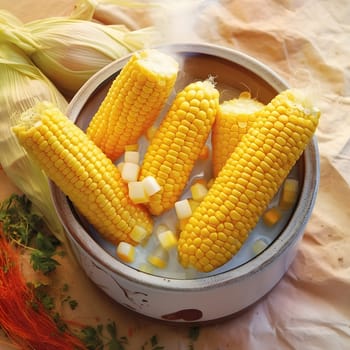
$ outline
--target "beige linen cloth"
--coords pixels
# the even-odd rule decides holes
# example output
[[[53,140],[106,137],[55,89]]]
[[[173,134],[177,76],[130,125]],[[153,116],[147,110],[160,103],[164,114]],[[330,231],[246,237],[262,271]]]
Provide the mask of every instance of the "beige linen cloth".
[[[105,323],[112,319],[116,322],[119,335],[129,337],[126,349],[139,350],[152,335],[157,334],[159,344],[167,350],[199,350],[250,349],[254,350],[293,349],[311,350],[315,349],[350,350],[350,81],[350,2],[346,0],[270,0],[218,1],[202,1],[200,5],[194,5],[195,14],[179,16],[179,10],[173,15],[170,4],[165,16],[149,13],[143,15],[130,11],[124,12],[114,5],[110,5],[110,19],[129,18],[131,22],[140,25],[146,21],[159,25],[170,41],[203,41],[222,45],[240,50],[255,57],[268,65],[287,80],[291,86],[309,88],[314,91],[315,102],[323,112],[317,133],[321,163],[320,188],[315,207],[294,261],[289,270],[277,286],[263,299],[239,317],[210,325],[201,326],[197,340],[191,344],[187,328],[167,325],[138,316],[110,300],[91,283],[74,263],[66,259],[59,268],[56,283],[66,282],[71,286],[70,295],[80,303],[75,311],[61,310],[65,318],[84,324]],[[74,0],[20,0],[14,1],[0,0],[1,8],[9,9],[25,21],[48,16],[69,14],[74,4]],[[14,190],[6,177],[1,173],[1,198]],[[14,349],[3,336],[0,342],[0,349]],[[193,31],[183,29],[186,18],[190,21]],[[217,304],[221,300],[211,300]]]

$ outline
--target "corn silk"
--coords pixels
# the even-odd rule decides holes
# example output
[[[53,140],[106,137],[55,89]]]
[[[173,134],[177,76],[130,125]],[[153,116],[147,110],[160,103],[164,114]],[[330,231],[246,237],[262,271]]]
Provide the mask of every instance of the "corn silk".
[[[158,40],[158,34],[151,26],[132,31],[123,24],[105,25],[94,21],[86,20],[93,16],[94,6],[89,2],[80,2],[80,6],[77,6],[70,17],[53,17],[36,20],[25,24],[5,10],[0,10],[0,41],[11,42],[23,51],[33,62],[55,85],[67,98],[71,98],[86,81],[95,73],[108,64],[137,50],[154,45]]]
[[[14,125],[18,122],[21,113],[34,105],[40,100],[45,100],[52,101],[64,112],[68,104],[66,100],[48,79],[27,57],[18,47],[9,43],[2,43],[0,45],[0,160],[1,167],[17,188],[25,194],[32,202],[34,207],[43,218],[51,232],[61,241],[65,240],[64,231],[56,214],[51,198],[48,180],[46,176],[41,169],[29,156],[19,143],[11,128]]]

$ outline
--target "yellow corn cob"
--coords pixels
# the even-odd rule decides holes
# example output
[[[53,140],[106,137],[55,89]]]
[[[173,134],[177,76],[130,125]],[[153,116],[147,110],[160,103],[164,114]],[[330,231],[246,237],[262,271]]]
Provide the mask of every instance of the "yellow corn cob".
[[[133,54],[125,66],[113,82],[111,87],[97,112],[92,119],[87,129],[87,134],[106,154],[110,158],[114,161],[123,153],[126,145],[137,143],[138,138],[151,126],[165,104],[170,94],[176,80],[178,68],[178,64],[172,57],[155,50],[144,50]]]
[[[178,93],[171,107],[151,141],[146,153],[141,167],[140,178],[141,180],[149,175],[153,176],[161,187],[160,191],[151,196],[148,205],[151,213],[156,216],[173,207],[175,203],[181,194],[187,182],[194,165],[200,154],[209,134],[216,115],[219,102],[219,93],[210,79],[191,83]]]
[[[152,228],[152,221],[144,208],[134,205],[127,196],[128,191],[127,186],[121,179],[119,170],[112,162],[87,136],[83,131],[66,117],[60,110],[49,103],[40,103],[28,110],[21,117],[21,123],[17,125],[13,129],[21,144],[37,161],[50,179],[66,194],[81,213],[99,232],[104,238],[115,244],[121,241],[137,244],[130,238],[130,234],[136,225],[144,227],[150,235]]]
[[[264,105],[258,101],[252,98],[249,92],[242,92],[239,97],[223,102],[219,107],[217,116],[212,131],[212,159],[214,176],[216,176],[231,154],[242,137],[253,123],[255,119],[255,112],[261,109]]]
[[[178,245],[179,260],[184,267],[191,266],[201,271],[210,271],[222,265],[231,259],[238,251],[250,232],[255,226],[275,194],[309,142],[317,126],[320,114],[301,93],[293,90],[287,90],[274,98],[268,105],[258,112],[257,119],[231,155],[218,175],[206,196],[197,208],[180,234]]]

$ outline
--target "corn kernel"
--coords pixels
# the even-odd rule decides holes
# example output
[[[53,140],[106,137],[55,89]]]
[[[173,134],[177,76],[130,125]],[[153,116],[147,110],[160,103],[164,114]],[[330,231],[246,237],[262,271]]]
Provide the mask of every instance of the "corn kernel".
[[[298,193],[298,189],[299,185],[298,180],[294,179],[286,179],[282,188],[282,192],[280,198],[279,204],[280,208],[285,210],[291,208],[296,201]]]
[[[135,225],[132,231],[131,230],[130,236],[135,242],[139,243],[143,241],[148,235],[148,233],[146,229],[140,225]]]
[[[204,198],[208,191],[208,188],[204,185],[198,182],[193,185],[190,187],[192,198],[196,201],[200,201]]]
[[[169,257],[167,250],[164,249],[160,246],[158,246],[148,257],[148,262],[154,266],[161,269],[166,267],[168,263]]]
[[[160,243],[163,248],[168,250],[176,246],[177,244],[177,238],[175,234],[170,230],[166,230],[168,231],[161,232],[158,234],[158,238]]]
[[[123,241],[118,244],[116,252],[117,256],[124,262],[128,263],[132,263],[134,261],[135,257],[135,247],[128,243]]]
[[[155,126],[153,126],[149,127],[146,131],[146,137],[148,141],[152,140],[152,139],[156,133],[157,129]]]
[[[122,168],[121,176],[124,181],[129,182],[135,182],[137,181],[140,169],[140,166],[137,164],[128,162],[124,162],[124,164]]]
[[[142,181],[145,191],[148,196],[152,196],[153,195],[161,190],[161,188],[154,176],[148,175],[150,176],[145,177]]]
[[[282,215],[280,210],[279,209],[279,208],[274,207],[269,209],[263,214],[263,220],[264,224],[268,226],[272,226],[276,224],[280,219]]]
[[[153,272],[152,267],[146,263],[145,264],[141,264],[138,269],[139,269],[139,271],[150,274]]]
[[[252,248],[255,255],[261,254],[260,253],[264,250],[265,250],[268,245],[265,240],[261,239],[257,239],[253,244]]]
[[[185,200],[182,200],[175,202],[175,209],[178,219],[184,219],[190,217],[192,213],[192,210],[188,200],[187,199],[183,199]]]
[[[125,146],[124,148],[125,152],[130,151],[138,151],[139,146],[136,142],[135,144],[130,144]]]

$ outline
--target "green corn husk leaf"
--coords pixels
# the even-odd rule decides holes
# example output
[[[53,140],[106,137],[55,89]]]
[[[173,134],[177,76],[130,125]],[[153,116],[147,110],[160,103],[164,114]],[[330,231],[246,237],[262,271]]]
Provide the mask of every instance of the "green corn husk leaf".
[[[16,45],[26,53],[34,63],[55,85],[65,96],[72,97],[83,84],[96,72],[111,62],[132,52],[156,44],[159,35],[150,27],[129,31],[125,25],[105,25],[91,21],[74,18],[55,17],[37,20],[21,25],[15,25],[16,19],[9,20],[9,14],[4,10],[0,10],[0,40],[11,42]],[[89,17],[89,10],[83,14]]]
[[[51,232],[62,242],[66,240],[63,228],[56,214],[51,198],[48,180],[46,176],[38,165],[33,161],[19,143],[11,128],[18,120],[21,113],[34,105],[40,100],[49,100],[56,104],[64,112],[67,106],[67,102],[64,98],[54,86],[26,56],[22,51],[12,44],[6,43],[0,43],[0,160],[0,164],[6,174],[12,181],[16,187],[20,190],[31,200],[36,211],[42,216]]]

